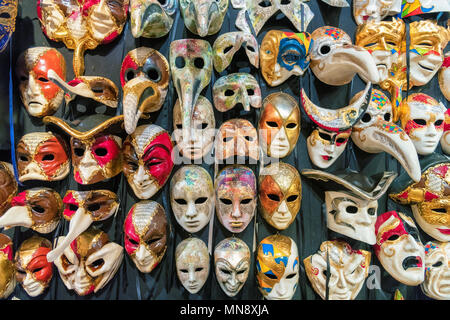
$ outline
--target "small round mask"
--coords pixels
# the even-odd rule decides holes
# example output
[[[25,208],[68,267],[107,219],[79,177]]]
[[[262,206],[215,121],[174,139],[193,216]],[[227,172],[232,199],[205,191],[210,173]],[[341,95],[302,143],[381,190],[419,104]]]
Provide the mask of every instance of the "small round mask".
[[[229,0],[180,0],[180,10],[182,14],[186,28],[193,33],[202,37],[215,34],[221,29],[225,16],[226,12],[228,8]]]
[[[430,242],[425,245],[425,279],[421,286],[422,292],[429,297],[438,300],[450,300],[450,287],[447,285],[450,280],[450,245],[446,242]]]
[[[13,259],[13,245],[12,241],[8,236],[4,234],[0,234],[0,299],[5,299],[9,297],[14,290],[16,283],[16,279],[15,275],[16,271]]]

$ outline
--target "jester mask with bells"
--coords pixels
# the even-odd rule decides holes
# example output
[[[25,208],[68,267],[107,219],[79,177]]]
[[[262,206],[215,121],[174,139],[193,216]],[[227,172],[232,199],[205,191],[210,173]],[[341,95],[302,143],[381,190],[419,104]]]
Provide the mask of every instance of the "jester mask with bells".
[[[168,179],[174,165],[172,157],[173,144],[168,132],[161,127],[153,124],[148,124],[137,127],[133,134],[128,136],[125,141],[122,151],[124,160],[123,163],[123,171],[125,176],[135,195],[140,199],[148,199],[158,192]]]
[[[310,62],[309,53],[312,44],[312,40],[310,34],[305,32],[297,33],[287,32],[279,30],[270,30],[264,37],[261,44],[260,51],[261,71],[264,78],[270,86],[277,86],[283,83],[292,75],[298,76],[302,76],[308,67]]]
[[[353,0],[353,16],[358,26],[368,23],[374,22],[378,22],[382,20],[389,15],[393,15],[397,14],[401,12],[401,0]]]
[[[51,132],[35,132],[24,135],[20,140],[16,148],[17,164],[20,182],[31,180],[56,181],[64,179],[70,173],[70,167],[69,148],[65,141],[60,136],[55,135]]]
[[[146,201],[141,201],[133,205],[128,213],[124,223],[124,238],[125,250],[140,272],[149,273],[160,263],[163,258],[167,248],[168,226],[165,211],[163,207],[155,201],[148,200]]]
[[[56,49],[47,47],[34,47],[26,50],[22,53],[17,62],[16,74],[20,81],[19,87],[20,91],[20,95],[22,102],[29,114],[35,117],[41,117],[55,113],[63,101],[64,93],[62,89],[56,84],[49,80],[47,71],[52,70],[64,81],[66,80],[66,63],[64,57]]]
[[[136,38],[142,37],[151,38],[159,38],[168,34],[172,27],[174,20],[174,16],[178,8],[178,0],[167,0],[163,1],[157,0],[130,0],[130,13],[131,29],[132,35]]]
[[[210,175],[204,168],[194,165],[187,165],[180,168],[173,176],[170,183],[170,198],[172,210],[177,221],[187,232],[192,233],[198,232],[206,226],[214,213],[215,204],[214,195],[214,186]]]
[[[14,175],[14,170],[11,164],[6,162],[0,161],[0,217],[11,207],[11,203],[13,198],[17,194],[18,190],[18,185]]]
[[[254,67],[259,68],[259,48],[257,40],[251,33],[242,32],[236,31],[238,32],[230,32],[222,34],[216,39],[213,45],[213,62],[215,70],[220,73],[226,69],[231,63],[235,54],[243,47],[250,62]]]
[[[63,205],[60,195],[55,191],[49,188],[36,187],[36,188],[29,189],[20,193],[12,199],[11,206],[0,218],[0,227],[9,228],[19,226],[30,228],[39,233],[46,234],[52,232],[57,226],[60,221]]]
[[[401,17],[404,18],[412,16],[430,13],[441,12],[450,12],[450,3],[446,0],[408,0],[402,2]]]
[[[381,91],[373,88],[369,105],[362,117],[353,127],[351,137],[356,146],[362,150],[369,153],[378,153],[385,152],[397,159],[409,175],[416,181],[420,181],[420,166],[418,157],[413,143],[401,127],[396,125],[393,121],[392,105],[388,97]],[[363,92],[359,92],[352,98],[351,103],[360,98]]]
[[[0,0],[0,52],[2,52],[6,47],[12,35],[15,30],[15,25],[17,14],[18,0]]]
[[[372,245],[376,243],[375,226],[377,216],[378,200],[386,191],[397,175],[395,172],[385,172],[371,176],[367,176],[359,172],[347,169],[334,173],[334,174],[319,170],[307,169],[302,170],[302,174],[309,178],[316,180],[322,185],[322,188],[325,192],[325,205],[327,217],[327,225],[328,229],[346,236]]]
[[[41,295],[50,284],[53,274],[53,264],[47,260],[46,255],[51,250],[52,246],[51,242],[47,239],[38,236],[34,236],[24,241],[23,241],[15,255],[16,277],[17,283],[18,281],[29,296],[34,297]]]
[[[352,249],[348,243],[338,240],[326,241],[321,244],[318,252],[304,259],[305,270],[308,278],[315,292],[324,300],[354,300],[360,291],[368,275],[371,257],[370,251]],[[327,291],[327,280],[328,282],[328,298],[326,292]]]
[[[450,109],[447,109],[445,113],[444,130],[443,134],[440,140],[442,150],[445,154],[450,155]]]
[[[251,255],[250,250],[245,242],[237,238],[227,238],[221,241],[214,249],[214,264],[216,277],[220,286],[227,296],[232,297],[236,296],[242,288],[247,280],[250,269],[251,260]]]
[[[278,162],[263,168],[259,176],[259,198],[262,216],[271,226],[279,230],[283,230],[289,227],[296,217],[300,209],[302,195],[301,178],[296,168],[286,163]]]
[[[377,67],[371,54],[363,48],[352,44],[350,36],[341,29],[329,26],[324,26],[315,30],[311,35],[313,42],[310,53],[311,63],[311,69],[316,77],[321,81],[329,85],[338,86],[344,85],[350,83],[355,75],[358,74],[364,79],[372,83],[378,83],[379,77]]]
[[[74,290],[79,296],[83,296],[98,292],[114,277],[123,259],[123,247],[116,243],[110,241],[108,235],[102,231],[91,227],[73,241],[55,261],[54,263],[58,270],[61,279],[68,290]],[[64,240],[64,237],[59,237],[58,242]]]
[[[444,131],[444,124],[446,108],[442,103],[427,95],[422,93],[416,93],[408,96],[402,103],[400,107],[399,114],[402,127],[413,143],[418,154],[421,155],[427,155],[433,153],[437,147]]]
[[[424,248],[420,239],[418,230],[411,218],[399,212],[393,211],[389,211],[378,216],[375,226],[375,230],[377,241],[374,247],[375,253],[386,271],[395,279],[400,282],[410,286],[414,286],[418,285],[424,281],[424,261],[425,257]]]
[[[450,244],[447,242],[430,242],[425,245],[425,279],[421,286],[422,292],[429,297],[438,300],[450,300],[450,288],[448,284],[450,281]]]
[[[282,92],[278,92],[268,95],[263,102],[262,110],[258,124],[258,129],[261,140],[261,146],[264,153],[273,158],[283,158],[289,155],[295,148],[300,132],[300,124],[301,120],[300,111],[296,100],[291,96]]]
[[[448,53],[447,53],[441,68],[438,75],[439,79],[439,83],[442,94],[444,95],[446,99],[450,101],[450,52]]]
[[[185,289],[192,294],[199,292],[205,283],[209,275],[210,263],[210,258],[207,246],[201,239],[191,237],[184,240],[177,245],[175,253],[176,269],[178,278]]]
[[[436,240],[446,242],[450,241],[450,170],[450,162],[446,156],[435,153],[421,159],[422,176],[419,182],[412,181],[408,176],[403,173],[397,178],[390,191],[390,197],[397,202],[407,205],[410,204],[415,220],[421,229]]]
[[[124,115],[125,129],[128,134],[132,134],[136,127],[138,121],[141,116],[146,117],[147,113],[158,111],[162,107],[167,93],[170,76],[169,69],[169,64],[165,57],[156,50],[151,48],[143,47],[139,47],[129,52],[122,63],[120,74],[120,78],[123,91],[123,110]]]
[[[307,139],[307,146],[309,157],[314,165],[320,168],[327,168],[333,164],[344,151],[352,131],[352,126],[363,116],[369,105],[372,88],[372,84],[368,83],[362,95],[348,106],[339,109],[327,108],[323,108],[314,104],[307,96],[303,88],[301,91],[301,98],[303,109],[308,117],[314,124],[314,129]]]
[[[257,193],[256,178],[252,170],[244,166],[232,165],[226,167],[220,172],[216,178],[215,183],[216,210],[218,218],[222,225],[229,231],[233,233],[240,233],[247,227],[256,212],[257,202]]]
[[[83,191],[68,190],[63,199],[64,208],[63,217],[68,221],[70,221],[69,230],[64,239],[65,240],[59,242],[57,247],[54,248],[47,256],[48,261],[52,262],[57,259],[72,242],[94,222],[106,220],[113,215],[115,215],[119,207],[118,199],[116,194],[107,190]]]
[[[229,4],[229,0],[180,0],[180,8],[186,28],[191,32],[202,37],[215,34],[221,29]]]
[[[245,73],[233,73],[220,78],[214,83],[213,90],[214,107],[221,112],[227,111],[233,108],[238,104],[242,104],[245,111],[250,111],[251,107],[256,108],[260,108],[262,103],[261,90],[257,81],[251,74]]]
[[[41,28],[48,38],[55,41],[63,41],[67,48],[74,50],[73,66],[76,77],[84,74],[84,53],[86,49],[94,50],[98,45],[108,43],[114,40],[122,31],[126,21],[129,3],[129,0],[84,0],[72,1],[50,0],[37,0],[37,14],[41,24]]]
[[[16,285],[16,279],[15,275],[16,271],[13,259],[13,245],[12,241],[8,236],[4,234],[0,234],[0,299],[6,299],[13,292]]]

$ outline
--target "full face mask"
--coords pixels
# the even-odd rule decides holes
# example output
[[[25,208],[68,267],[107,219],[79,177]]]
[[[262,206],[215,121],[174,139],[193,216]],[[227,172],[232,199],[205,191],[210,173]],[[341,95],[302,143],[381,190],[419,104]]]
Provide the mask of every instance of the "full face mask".
[[[292,96],[282,92],[278,92],[268,95],[264,100],[261,114],[258,125],[258,129],[261,140],[261,146],[265,154],[270,157],[279,158],[283,158],[290,154],[295,148],[300,132],[300,123],[301,119],[300,112],[297,102]]]
[[[173,167],[173,161],[172,156],[173,144],[167,131],[157,125],[150,124],[137,127],[134,133],[126,138],[122,151],[124,159],[123,166],[123,171],[125,176],[135,195],[140,199],[148,199],[154,195],[166,182],[169,177]]]
[[[125,130],[128,134],[132,134],[140,117],[149,117],[145,114],[152,112],[156,112],[162,107],[167,93],[170,76],[169,69],[169,64],[165,57],[156,50],[145,47],[139,47],[129,52],[122,62],[120,77],[123,90],[123,102]]]
[[[418,285],[424,281],[424,273],[425,269],[424,262],[425,257],[424,248],[419,237],[419,232],[412,219],[399,212],[391,211],[382,214],[377,219],[375,230],[377,241],[374,247],[375,253],[386,271],[394,278],[398,281],[407,285],[412,286]]]
[[[170,183],[170,199],[173,212],[177,221],[187,232],[192,233],[198,232],[206,226],[214,213],[214,189],[212,180],[208,172],[202,167],[194,165],[186,165],[181,168],[174,174]]]
[[[17,283],[18,281],[29,296],[34,297],[41,295],[49,286],[53,275],[53,264],[47,260],[46,255],[51,250],[52,246],[51,242],[47,239],[40,237],[34,236],[22,242],[15,256],[16,276]]]
[[[430,13],[441,12],[450,12],[450,3],[445,0],[409,0],[407,1],[403,1],[402,4],[401,17],[404,18],[417,15]]]
[[[123,247],[115,243],[110,241],[108,235],[102,231],[91,227],[79,236],[66,248],[61,256],[56,259],[54,263],[58,270],[61,279],[68,290],[74,290],[79,296],[83,296],[98,292],[114,277],[123,259]],[[59,237],[58,242],[63,241],[64,237]]]
[[[149,273],[161,262],[167,249],[168,227],[164,208],[155,201],[141,201],[132,206],[124,222],[124,237],[125,249],[139,271],[143,273]]]
[[[178,8],[178,0],[172,0],[162,1],[154,0],[130,0],[130,13],[131,29],[132,35],[136,38],[142,37],[149,38],[159,38],[168,34],[172,27],[174,20],[174,16]]]
[[[236,296],[242,288],[247,280],[250,269],[251,260],[251,255],[250,250],[244,241],[237,238],[226,238],[217,245],[214,250],[214,262],[216,278],[220,286],[227,296],[232,297]]]
[[[15,23],[17,15],[18,0],[0,0],[0,16],[1,14],[0,23],[0,52],[2,52],[6,47],[12,35],[15,30]]]
[[[18,185],[14,175],[14,170],[11,164],[6,162],[0,161],[0,217],[11,207],[11,203],[14,196],[16,196],[18,189]]]
[[[256,212],[257,202],[257,193],[256,178],[252,170],[244,166],[233,165],[224,168],[217,176],[215,182],[216,211],[219,220],[224,227],[229,231],[233,233],[240,233],[247,227]]]
[[[397,14],[401,12],[401,0],[353,0],[353,15],[357,25],[362,25],[367,23],[376,22],[383,20],[386,16],[391,15]]]
[[[348,243],[338,240],[322,242],[319,251],[303,260],[305,267],[306,274],[315,292],[324,300],[354,300],[360,291],[368,275],[371,257],[371,253],[364,250],[354,250]],[[327,279],[328,277],[328,298],[326,293]]]
[[[438,78],[439,80],[439,85],[442,93],[448,101],[449,99],[450,101],[450,53],[447,53],[441,68],[439,72]]]
[[[24,191],[20,193],[12,199],[11,206],[0,218],[0,227],[9,228],[19,226],[30,228],[39,233],[46,234],[52,232],[57,226],[60,220],[63,207],[62,201],[60,195],[55,191],[49,188],[39,188],[38,187]]]
[[[301,179],[297,170],[291,165],[281,162],[264,167],[259,176],[259,198],[262,216],[266,222],[278,230],[283,230],[289,227],[295,219],[300,209],[302,194]]]
[[[122,31],[126,21],[129,3],[129,0],[86,0],[72,1],[50,0],[37,0],[37,14],[41,24],[41,28],[48,38],[54,41],[63,41],[67,48],[74,50],[73,67],[76,77],[81,76],[84,72],[84,53],[86,49],[94,50],[98,45],[108,43],[114,40]]]
[[[440,140],[442,150],[445,154],[450,155],[450,109],[446,109],[448,110],[443,114],[445,115],[444,126],[444,131],[442,136]]]
[[[210,259],[208,249],[205,243],[201,239],[191,237],[182,241],[176,246],[175,257],[177,276],[184,288],[192,294],[199,292],[207,280],[209,274],[210,262],[209,264]]]
[[[202,37],[215,34],[221,29],[229,4],[229,0],[180,0],[180,8],[186,28],[193,33]]]
[[[16,283],[16,279],[15,275],[16,271],[13,259],[13,245],[12,241],[8,236],[4,234],[0,234],[0,295],[0,299],[5,299],[9,297],[14,290]]]
[[[294,33],[277,30],[270,30],[264,37],[262,41],[260,50],[261,70],[263,77],[270,86],[278,86],[284,82],[293,75],[298,76],[302,76],[308,67],[310,62],[309,53],[312,44],[312,40],[310,34],[305,32],[298,33]]]
[[[421,286],[422,292],[429,297],[438,300],[450,300],[450,292],[449,287],[447,284],[450,280],[450,245],[446,242],[430,242],[425,245],[425,279]]]

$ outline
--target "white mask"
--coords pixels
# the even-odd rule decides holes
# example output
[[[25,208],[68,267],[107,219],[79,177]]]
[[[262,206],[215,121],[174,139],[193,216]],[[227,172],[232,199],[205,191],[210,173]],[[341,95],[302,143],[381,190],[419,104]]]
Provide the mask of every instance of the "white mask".
[[[401,12],[401,0],[353,0],[353,15],[355,20],[358,25],[361,25],[370,21],[380,21],[384,19],[387,15],[392,15],[397,14]]]
[[[450,281],[450,245],[446,242],[428,242],[425,246],[425,281],[421,284],[421,288],[424,294],[431,298],[438,300],[450,300],[450,287],[448,284]]]

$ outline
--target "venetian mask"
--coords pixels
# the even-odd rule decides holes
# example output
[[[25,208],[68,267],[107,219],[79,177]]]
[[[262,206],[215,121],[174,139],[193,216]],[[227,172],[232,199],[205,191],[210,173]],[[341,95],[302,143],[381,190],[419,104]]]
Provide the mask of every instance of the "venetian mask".
[[[202,37],[215,34],[221,29],[228,7],[229,0],[180,0],[180,10],[182,14],[186,28],[191,32]]]
[[[158,111],[162,107],[167,93],[170,76],[168,62],[165,57],[156,50],[145,47],[139,47],[129,52],[123,61],[120,74],[122,89],[123,87],[123,108],[125,129],[128,134],[132,134],[135,129],[138,121],[141,116],[146,117],[147,113]]]
[[[442,93],[448,101],[449,99],[450,101],[450,53],[447,53],[441,68],[439,72],[439,77],[438,75],[439,81],[439,85]]]
[[[401,17],[404,18],[417,15],[430,13],[441,12],[450,12],[450,3],[445,0],[409,0],[405,1],[402,1]]]
[[[173,162],[172,155],[173,145],[168,132],[161,127],[151,124],[138,126],[134,133],[126,138],[122,151],[124,159],[123,166],[123,171],[125,176],[135,195],[140,199],[148,199],[154,195],[166,182],[169,177],[173,167]]]
[[[12,35],[15,30],[15,25],[17,13],[18,1],[16,0],[0,0],[0,16],[1,14],[0,21],[0,52],[2,52],[6,47]]]
[[[131,29],[132,35],[136,38],[142,37],[151,38],[159,38],[168,34],[172,27],[174,20],[174,16],[178,8],[178,0],[172,0],[162,1],[154,0],[130,0],[130,13]]]
[[[217,245],[214,250],[214,261],[216,278],[220,286],[227,296],[232,297],[236,296],[242,288],[247,280],[250,269],[251,260],[251,255],[250,250],[244,241],[237,238],[226,238]]]
[[[425,245],[425,279],[423,283],[421,283],[421,289],[424,294],[431,298],[438,300],[450,300],[450,287],[447,285],[450,280],[450,245],[446,242],[430,242]]]
[[[161,205],[154,201],[141,201],[132,206],[124,222],[124,239],[125,249],[139,271],[145,273],[151,272],[162,260],[167,249],[168,228],[165,211]]]
[[[262,41],[260,50],[261,68],[262,74],[267,83],[271,86],[278,86],[284,82],[293,75],[298,76],[302,76],[308,67],[310,62],[309,53],[312,44],[312,40],[310,34],[305,32],[298,33],[294,33],[277,30],[270,30],[265,36]]]
[[[306,274],[315,292],[324,300],[354,300],[360,291],[368,275],[371,257],[371,253],[364,250],[354,250],[348,243],[338,240],[322,242],[319,251],[303,260],[305,267]]]
[[[14,290],[16,285],[16,281],[15,272],[16,274],[15,266],[13,260],[13,245],[12,241],[8,236],[4,234],[0,234],[0,299],[5,299],[9,297]]]
[[[282,92],[278,92],[268,95],[264,100],[261,114],[258,125],[258,129],[261,140],[261,146],[263,150],[269,157],[278,158],[283,158],[290,154],[295,148],[300,132],[300,123],[301,119],[300,112],[297,102],[292,96]]]
[[[214,213],[214,189],[212,180],[208,172],[202,167],[194,165],[187,165],[180,168],[173,176],[170,185],[170,198],[172,210],[177,221],[187,232],[192,233],[198,232],[206,226]]]
[[[401,12],[401,0],[353,0],[353,15],[355,20],[358,25],[362,25],[366,23],[377,22],[382,20],[388,15],[393,15]]]
[[[176,246],[175,257],[177,276],[184,288],[192,294],[199,292],[205,283],[209,275],[210,261],[208,250],[204,242],[200,239],[191,237],[182,241]]]
[[[79,236],[66,248],[61,256],[56,259],[54,263],[58,270],[61,279],[68,290],[74,290],[79,296],[83,296],[98,292],[114,277],[123,259],[123,247],[115,243],[110,241],[108,235],[104,232],[91,227]],[[57,242],[64,240],[64,237],[59,237]]]
[[[15,178],[13,166],[9,163],[0,161],[0,217],[11,207],[11,203],[14,196],[16,196],[18,190],[18,186],[17,182]]]
[[[16,277],[17,283],[18,281],[29,296],[34,297],[41,295],[50,284],[53,274],[53,264],[47,260],[46,255],[52,248],[51,242],[47,239],[40,237],[34,236],[24,241],[23,241],[15,255]]]
[[[219,221],[229,231],[233,233],[240,233],[246,228],[256,213],[257,199],[257,193],[256,178],[252,170],[244,166],[233,165],[223,168],[216,178],[215,183],[216,210]]]
[[[444,126],[444,131],[442,136],[440,140],[442,150],[445,154],[450,155],[450,109],[447,109],[445,113],[444,112],[445,117]]]

